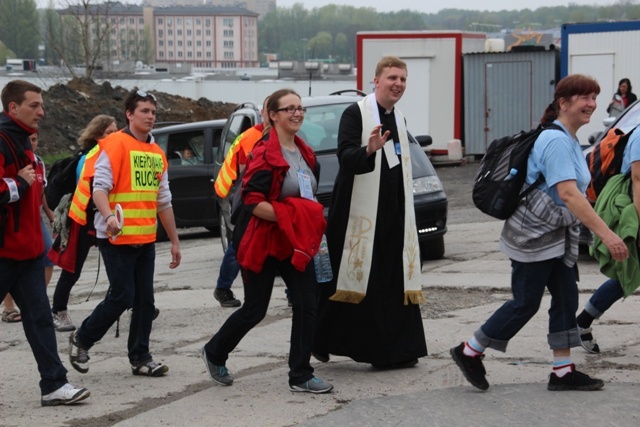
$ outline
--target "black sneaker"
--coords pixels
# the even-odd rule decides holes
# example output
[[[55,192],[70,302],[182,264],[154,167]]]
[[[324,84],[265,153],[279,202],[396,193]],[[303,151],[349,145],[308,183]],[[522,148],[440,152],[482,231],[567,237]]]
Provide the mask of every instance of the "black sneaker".
[[[169,367],[161,363],[157,363],[152,360],[148,361],[138,365],[131,365],[132,373],[134,375],[141,376],[160,377],[165,375],[169,371]]]
[[[453,359],[461,370],[466,379],[474,386],[482,390],[486,390],[489,388],[489,384],[486,379],[486,371],[482,362],[484,354],[477,357],[470,357],[464,354],[463,351],[465,344],[464,342],[458,346],[450,349],[450,353]]]
[[[222,307],[238,307],[241,305],[241,301],[235,298],[233,292],[229,289],[220,289],[216,288],[214,292],[214,298],[219,301]]]
[[[555,391],[577,390],[578,391],[592,391],[601,389],[604,385],[603,381],[596,378],[592,378],[586,374],[580,372],[575,369],[575,365],[573,365],[573,371],[559,378],[553,371],[550,375],[548,386],[548,390]]]

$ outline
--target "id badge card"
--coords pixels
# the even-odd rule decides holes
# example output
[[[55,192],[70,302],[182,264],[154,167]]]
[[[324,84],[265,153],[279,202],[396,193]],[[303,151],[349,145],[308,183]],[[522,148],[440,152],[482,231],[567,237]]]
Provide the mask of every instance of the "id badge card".
[[[395,143],[394,141],[395,154],[397,155],[401,155],[401,148],[400,143],[396,141]]]
[[[313,192],[311,182],[310,176],[303,170],[299,169],[298,172],[298,178],[301,197],[310,200],[314,200]]]

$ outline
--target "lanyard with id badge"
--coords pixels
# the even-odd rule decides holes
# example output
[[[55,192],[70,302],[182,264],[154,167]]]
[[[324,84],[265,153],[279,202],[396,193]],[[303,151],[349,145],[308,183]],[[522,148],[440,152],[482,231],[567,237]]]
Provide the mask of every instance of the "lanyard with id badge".
[[[311,182],[311,178],[307,171],[303,170],[299,167],[297,173],[298,180],[300,191],[301,197],[310,200],[315,200],[314,196]]]

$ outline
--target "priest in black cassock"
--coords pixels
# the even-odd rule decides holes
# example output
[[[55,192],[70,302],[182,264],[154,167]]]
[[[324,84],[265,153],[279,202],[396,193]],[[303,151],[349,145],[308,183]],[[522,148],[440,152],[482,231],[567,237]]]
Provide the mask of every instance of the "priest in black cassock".
[[[419,358],[428,355],[419,304],[425,301],[421,287],[421,264],[413,201],[411,163],[408,137],[404,117],[395,107],[406,89],[407,64],[395,56],[383,57],[376,67],[374,92],[346,109],[340,121],[337,154],[340,165],[334,188],[327,229],[327,236],[334,278],[333,282],[321,289],[318,326],[313,354],[319,360],[328,362],[330,354],[351,357],[354,361],[372,364],[376,368],[398,368],[414,366]]]

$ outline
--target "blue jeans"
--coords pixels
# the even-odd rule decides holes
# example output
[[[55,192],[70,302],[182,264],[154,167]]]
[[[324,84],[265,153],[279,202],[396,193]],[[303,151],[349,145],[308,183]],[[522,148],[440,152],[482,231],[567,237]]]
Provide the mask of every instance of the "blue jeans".
[[[527,263],[511,260],[512,266],[512,276],[511,283],[513,299],[504,304],[475,332],[474,336],[482,346],[505,352],[509,340],[536,314],[539,308],[546,287],[551,296],[551,306],[549,312],[548,342],[551,349],[565,349],[581,345],[577,328],[576,313],[578,306],[578,291],[574,268],[567,267],[560,258],[554,258],[549,260]]]
[[[41,225],[43,236],[45,250],[44,251],[44,263],[45,267],[52,267],[55,265],[47,256],[52,246],[52,238],[47,227],[46,226],[43,217],[41,217]]]
[[[142,364],[152,359],[149,349],[149,340],[155,307],[153,282],[155,257],[155,244],[151,243],[136,247],[129,245],[113,245],[106,239],[97,239],[99,248],[102,255],[110,285],[109,289],[105,298],[83,322],[77,333],[78,344],[84,348],[89,349],[106,334],[109,329],[126,310],[132,308],[132,313],[128,341],[128,355],[131,365],[137,365]]]
[[[57,349],[57,343],[49,301],[46,291],[43,255],[35,259],[22,261],[0,258],[0,300],[4,299],[7,293],[11,294],[21,311],[22,322],[25,334],[37,363],[39,373],[41,377],[40,384],[41,394],[43,395],[51,393],[67,383],[67,371],[62,364]]]
[[[238,275],[240,271],[240,267],[237,261],[235,252],[232,241],[229,241],[227,249],[224,254],[220,269],[219,275],[216,286],[216,289],[230,289],[235,279]]]
[[[609,279],[600,286],[585,305],[585,311],[595,318],[600,318],[604,313],[607,310],[617,301],[623,298],[624,294],[620,282],[614,279]]]
[[[318,286],[315,277],[313,262],[310,262],[304,272],[300,272],[291,265],[291,258],[279,262],[275,257],[268,257],[259,274],[243,269],[243,279],[245,299],[243,306],[234,312],[205,346],[206,353],[210,361],[217,365],[225,365],[230,352],[234,350],[244,336],[266,316],[276,274],[280,273],[290,291],[293,307],[292,325],[289,355],[289,384],[296,385],[312,379],[314,370],[309,363],[316,325]]]

